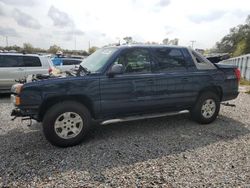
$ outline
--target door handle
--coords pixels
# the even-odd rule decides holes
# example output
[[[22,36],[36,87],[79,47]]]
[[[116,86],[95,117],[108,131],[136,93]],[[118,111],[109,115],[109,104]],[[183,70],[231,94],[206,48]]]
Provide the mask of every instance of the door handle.
[[[184,82],[188,82],[190,80],[187,78],[182,78],[181,81]]]
[[[154,82],[154,80],[153,79],[149,79],[145,82],[147,82],[147,84],[153,84]]]
[[[24,71],[24,68],[18,68],[19,71]]]

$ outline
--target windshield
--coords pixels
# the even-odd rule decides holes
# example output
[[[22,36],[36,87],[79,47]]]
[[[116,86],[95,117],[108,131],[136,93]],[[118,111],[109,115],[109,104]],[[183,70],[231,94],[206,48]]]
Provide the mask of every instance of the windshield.
[[[100,49],[95,52],[82,61],[82,63],[80,65],[85,68],[89,71],[93,73],[94,72],[99,72],[101,69],[106,63],[109,58],[113,55],[116,50],[117,52],[117,48],[104,48]]]

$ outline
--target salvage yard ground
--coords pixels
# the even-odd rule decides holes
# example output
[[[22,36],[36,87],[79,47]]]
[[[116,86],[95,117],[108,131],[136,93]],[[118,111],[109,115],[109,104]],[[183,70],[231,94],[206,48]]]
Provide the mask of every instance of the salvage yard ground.
[[[23,122],[19,120],[11,121],[10,112],[12,108],[8,96],[0,96],[0,187],[8,186],[29,187],[50,187],[54,186],[69,187],[141,187],[152,187],[156,186],[169,187],[203,187],[250,187],[250,94],[241,93],[238,98],[230,103],[235,104],[236,107],[221,106],[221,111],[219,117],[214,123],[207,125],[199,125],[190,120],[188,114],[145,120],[118,123],[106,125],[92,131],[85,142],[77,146],[64,149],[51,146],[45,139],[41,131],[41,125],[35,122],[31,127],[27,127],[28,122]]]

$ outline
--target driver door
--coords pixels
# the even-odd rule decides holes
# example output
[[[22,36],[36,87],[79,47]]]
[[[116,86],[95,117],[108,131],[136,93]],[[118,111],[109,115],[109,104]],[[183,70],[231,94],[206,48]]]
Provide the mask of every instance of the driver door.
[[[105,75],[100,79],[101,102],[101,106],[102,114],[106,117],[117,117],[125,115],[135,114],[139,112],[145,112],[150,109],[151,100],[153,92],[154,76],[151,71],[151,62],[149,53],[147,49],[127,49],[121,52],[116,59],[113,64],[122,64],[124,68],[123,74],[116,75],[112,77]]]

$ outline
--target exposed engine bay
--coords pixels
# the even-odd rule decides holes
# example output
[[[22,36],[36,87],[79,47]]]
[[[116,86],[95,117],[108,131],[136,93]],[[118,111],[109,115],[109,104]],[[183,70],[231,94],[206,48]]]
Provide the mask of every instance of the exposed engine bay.
[[[48,79],[55,78],[61,78],[73,76],[83,76],[91,73],[85,68],[81,66],[77,67],[68,71],[66,71],[60,72],[56,71],[49,74],[31,74],[26,77],[15,81],[18,83],[22,83],[22,84],[31,82],[36,81]]]

